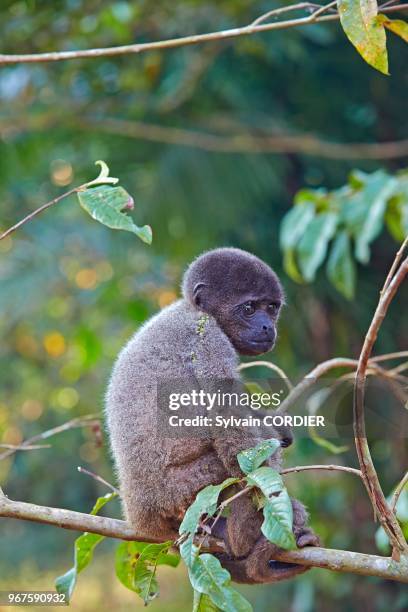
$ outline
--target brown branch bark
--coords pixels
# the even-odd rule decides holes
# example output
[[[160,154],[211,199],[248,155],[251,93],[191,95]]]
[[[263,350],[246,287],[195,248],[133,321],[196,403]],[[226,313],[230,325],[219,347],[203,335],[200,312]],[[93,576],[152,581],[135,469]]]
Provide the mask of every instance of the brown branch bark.
[[[398,252],[381,292],[379,302],[364,341],[357,368],[354,391],[354,431],[357,454],[364,483],[372,503],[376,516],[381,523],[391,542],[394,556],[398,556],[400,550],[408,553],[408,547],[397,519],[387,502],[379,481],[374,465],[366,436],[364,414],[365,383],[370,356],[380,328],[393,298],[408,272],[408,257],[404,260],[397,270],[397,265],[402,255],[402,249],[405,245],[406,241]]]
[[[109,537],[130,541],[158,542],[159,541],[140,533],[136,533],[125,521],[99,516],[90,515],[63,509],[45,507],[27,503],[9,500],[0,490],[0,517],[26,520],[56,526],[60,528],[83,532],[97,533]],[[276,560],[302,564],[311,567],[318,567],[344,573],[352,573],[383,578],[408,583],[408,558],[404,557],[398,562],[389,558],[353,552],[321,548],[306,548],[299,550],[276,552]],[[224,546],[222,541],[206,535],[202,549],[212,552],[224,552]]]
[[[112,47],[83,50],[25,54],[0,54],[0,65],[7,65],[25,63],[51,62],[84,58],[108,57],[131,54],[140,54],[148,51],[169,49],[222,40],[226,40],[274,30],[286,29],[330,21],[339,21],[339,14],[320,15],[320,9],[315,13],[301,18],[270,23],[263,23],[214,32],[188,36],[152,42]],[[407,10],[408,4],[399,4],[401,5],[383,7],[381,12],[388,13]],[[328,8],[328,5],[320,8]]]

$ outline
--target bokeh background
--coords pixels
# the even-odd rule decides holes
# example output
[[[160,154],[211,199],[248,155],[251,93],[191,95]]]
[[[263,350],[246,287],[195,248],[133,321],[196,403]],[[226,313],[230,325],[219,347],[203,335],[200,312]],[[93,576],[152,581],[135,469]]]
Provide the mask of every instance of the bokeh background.
[[[271,358],[297,380],[319,361],[336,356],[357,356],[396,244],[385,232],[374,244],[370,265],[358,268],[357,296],[347,303],[320,273],[314,285],[295,285],[283,272],[278,240],[279,225],[297,190],[305,186],[334,188],[344,184],[351,169],[395,171],[407,164],[403,158],[380,160],[353,159],[353,146],[333,160],[323,146],[314,152],[264,153],[243,144],[240,152],[233,152],[235,135],[310,135],[321,140],[346,143],[407,139],[406,104],[408,93],[406,49],[396,37],[389,40],[391,76],[386,78],[366,65],[346,40],[336,22],[195,47],[116,58],[5,67],[0,70],[0,226],[4,229],[51,198],[96,176],[94,161],[103,158],[135,200],[134,220],[152,225],[154,238],[150,248],[131,235],[103,228],[85,215],[74,198],[62,202],[0,244],[0,435],[2,444],[13,444],[80,415],[102,412],[104,391],[113,361],[122,344],[148,316],[177,298],[183,267],[202,250],[221,245],[242,246],[268,261],[282,277],[289,303],[281,319],[279,343]],[[2,1],[0,9],[0,53],[23,53],[117,45],[222,29],[245,24],[281,3],[237,0],[104,2],[94,0]],[[0,462],[0,481],[10,498],[89,512],[96,497],[106,492],[102,485],[76,471],[79,464],[114,482],[106,440],[90,428],[72,430],[51,439],[52,448],[17,454]],[[242,589],[257,612],[281,609],[297,612],[355,610],[396,611],[408,608],[408,595],[399,584],[314,569],[296,580],[274,586]],[[376,553],[372,512],[362,485],[348,474],[310,473],[288,477],[289,490],[309,506],[313,525],[328,546]],[[74,533],[44,526],[2,519],[0,523],[0,589],[53,589],[54,578],[72,566]],[[135,610],[144,603],[117,581],[114,574],[113,542],[106,541],[97,549],[93,564],[82,574],[71,605],[73,610]],[[192,598],[184,568],[160,570],[161,598],[151,604],[152,611],[188,611]],[[402,439],[376,441],[373,453],[385,491],[389,492],[402,475],[406,450]],[[384,324],[375,352],[379,353],[407,348],[406,293],[401,292]],[[353,446],[337,458],[304,438],[287,453],[287,464],[344,462],[356,466]],[[111,504],[106,511],[119,517],[120,508]],[[205,134],[217,134],[221,140],[208,139]]]

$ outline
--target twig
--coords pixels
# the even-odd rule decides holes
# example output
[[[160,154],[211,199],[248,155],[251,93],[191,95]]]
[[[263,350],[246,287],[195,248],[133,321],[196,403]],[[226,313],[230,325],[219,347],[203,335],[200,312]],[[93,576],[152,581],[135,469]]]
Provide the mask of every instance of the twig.
[[[0,496],[0,517],[4,517],[54,525],[60,528],[83,532],[95,533],[128,541],[154,542],[159,543],[159,539],[140,533],[136,533],[125,521],[99,516],[90,515],[68,510],[40,506],[23,502],[13,501],[4,496]],[[390,558],[345,551],[321,548],[310,547],[299,550],[287,551],[278,550],[274,556],[276,560],[305,565],[309,567],[318,567],[346,573],[353,573],[361,575],[373,576],[408,583],[408,558],[402,557],[398,563]],[[202,547],[211,552],[225,552],[225,547],[222,541],[207,535],[203,540]]]
[[[49,448],[52,446],[48,444],[42,445],[28,445],[24,444],[20,445],[4,444],[0,444],[0,448],[9,449],[15,451],[25,451],[42,449]]]
[[[391,267],[386,278],[384,285],[380,293],[381,296],[386,290],[389,286],[401,260],[403,254],[408,244],[408,235],[407,235],[401,245],[397,252]]]
[[[408,481],[408,473],[407,471],[403,478],[397,486],[392,497],[391,504],[391,508],[394,513],[396,512],[396,507],[399,497]]]
[[[398,352],[390,353],[372,357],[371,356],[369,362],[379,362],[383,361],[408,357],[408,351],[400,351]]]
[[[338,465],[325,465],[314,465],[298,466],[284,469],[279,472],[283,475],[302,471],[313,470],[317,470],[340,471],[347,472],[359,476],[361,479],[362,475],[360,470],[351,467]]]
[[[290,392],[293,388],[293,385],[288,377],[284,371],[279,367],[273,363],[266,361],[258,360],[260,361],[256,361],[245,363],[240,364],[238,369],[241,371],[253,367],[265,367],[273,370],[278,373],[278,374],[283,380]]]
[[[0,240],[4,239],[23,225],[50,207],[56,204],[62,200],[79,191],[85,188],[84,184],[80,187],[76,187],[61,195],[57,197],[35,210],[17,223],[1,234],[0,235]]]
[[[7,65],[23,63],[51,62],[84,58],[110,57],[131,54],[138,54],[155,50],[176,48],[221,40],[226,40],[268,31],[286,29],[319,23],[339,20],[339,14],[317,16],[313,14],[301,18],[278,22],[255,25],[249,25],[210,33],[187,36],[152,42],[112,47],[83,50],[25,54],[0,54],[0,65]],[[407,10],[408,4],[401,4],[396,6],[384,7],[383,13]]]
[[[394,514],[389,507],[383,492],[374,466],[366,436],[364,414],[365,381],[369,360],[378,332],[387,312],[389,306],[399,287],[403,281],[408,271],[408,258],[402,262],[397,271],[395,262],[390,266],[394,276],[388,275],[380,295],[379,302],[366,335],[357,367],[354,391],[354,432],[356,449],[364,483],[372,503],[375,512],[378,518],[391,541],[394,556],[398,556],[398,551],[407,551],[408,548],[400,526]],[[397,253],[395,260],[400,261],[401,248]]]
[[[256,26],[266,21],[272,17],[276,17],[284,13],[300,10],[315,9],[322,9],[326,10],[330,7],[328,5],[323,7],[320,4],[307,2],[303,2],[285,7],[280,7],[269,11],[263,14],[256,19],[251,23],[251,26]],[[331,4],[336,4],[336,2]],[[314,15],[316,18],[316,13]]]
[[[100,476],[80,466],[77,467],[78,472],[85,474],[89,476],[98,481],[106,486],[112,491],[120,495],[120,492],[118,488],[108,482]]]
[[[25,450],[34,443],[71,429],[82,427],[93,427],[100,424],[99,418],[95,415],[88,415],[75,418],[63,424],[31,437],[24,441],[19,445],[11,448],[0,454],[0,461],[21,450]]]

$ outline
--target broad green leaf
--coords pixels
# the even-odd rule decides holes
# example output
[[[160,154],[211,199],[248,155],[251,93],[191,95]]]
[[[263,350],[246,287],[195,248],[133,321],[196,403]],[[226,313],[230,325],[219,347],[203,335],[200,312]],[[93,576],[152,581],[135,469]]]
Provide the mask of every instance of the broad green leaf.
[[[274,438],[260,442],[257,446],[253,448],[242,451],[237,455],[238,462],[241,469],[245,474],[249,474],[262,465],[270,456],[274,454],[277,449],[280,448],[280,442]]]
[[[284,258],[283,263],[284,269],[288,275],[293,280],[298,283],[303,283],[304,279],[299,271],[295,255],[295,249],[289,249],[284,252]]]
[[[215,606],[226,612],[252,612],[252,607],[246,599],[238,592],[231,587],[231,577],[228,571],[222,568],[221,564],[217,558],[210,554],[203,554],[196,557],[192,566],[188,568],[190,581],[194,590],[205,595],[208,595]]]
[[[313,281],[317,270],[324,260],[327,251],[328,243],[335,233],[338,215],[333,212],[320,213],[309,224],[299,243],[297,251],[299,265],[302,275],[306,281]]]
[[[216,612],[220,609],[213,603],[208,595],[200,593],[194,590],[193,608],[193,612]]]
[[[134,209],[133,198],[121,187],[113,187],[106,185],[96,187],[78,192],[78,198],[81,205],[94,219],[107,226],[113,229],[126,230],[134,233],[143,241],[150,244],[152,240],[152,232],[150,226],[146,225],[141,228],[134,224],[132,218],[122,211]]]
[[[293,521],[293,510],[291,500],[285,488],[280,492],[278,496],[273,496],[268,499],[263,509],[264,521],[261,527],[262,532],[269,541],[286,550],[290,550],[296,548],[296,543],[292,529]]]
[[[173,567],[177,566],[179,562],[179,556],[171,554],[168,552],[173,543],[169,541],[159,544],[153,544],[138,542],[123,542],[117,547],[115,565],[117,577],[124,586],[140,595],[146,605],[158,595],[158,585],[156,577],[157,565],[169,565]]]
[[[284,487],[282,479],[279,473],[275,470],[273,468],[264,466],[259,468],[247,475],[246,480],[249,485],[258,487],[267,498],[270,498],[270,496],[283,490]]]
[[[342,231],[336,237],[332,246],[327,265],[327,273],[330,280],[337,290],[344,295],[347,299],[351,299],[354,295],[356,276],[355,264],[352,257],[350,236],[346,231]]]
[[[198,493],[195,500],[187,510],[179,529],[179,535],[188,534],[189,536],[180,549],[183,558],[188,567],[192,563],[194,555],[193,546],[193,539],[199,525],[200,520],[203,515],[207,515],[211,516],[215,513],[218,503],[218,498],[222,490],[237,482],[239,478],[229,478],[218,485],[210,485],[206,487]]]
[[[78,574],[89,565],[93,557],[93,552],[97,544],[104,540],[105,536],[89,533],[85,533],[76,539],[74,547],[74,566],[67,572],[56,579],[55,584],[57,592],[66,596],[66,600],[70,602],[77,580]],[[96,515],[105,504],[117,497],[117,493],[110,493],[106,495],[98,498],[91,512],[92,515]]]
[[[406,42],[408,42],[408,23],[402,20],[397,19],[393,21],[383,14],[379,14],[377,19],[379,23],[384,25],[388,29],[394,33],[399,36]]]
[[[408,234],[408,189],[407,192],[395,194],[388,202],[385,218],[386,225],[390,233],[397,241],[402,242]]]
[[[383,226],[385,211],[388,199],[393,195],[397,185],[396,180],[383,171],[380,170],[368,176],[362,189],[355,192],[344,205],[341,212],[340,219],[346,226],[355,239],[355,257],[362,263],[368,263],[370,255],[369,245],[379,234]]]
[[[294,248],[310,222],[314,216],[315,212],[315,205],[311,202],[302,202],[295,205],[285,216],[282,222],[280,232],[280,243],[282,250],[286,251]]]
[[[386,36],[384,28],[382,24],[378,22],[377,17],[378,9],[376,0],[337,0],[337,3],[341,24],[347,37],[367,63],[384,74],[388,74],[388,59],[386,45]]]

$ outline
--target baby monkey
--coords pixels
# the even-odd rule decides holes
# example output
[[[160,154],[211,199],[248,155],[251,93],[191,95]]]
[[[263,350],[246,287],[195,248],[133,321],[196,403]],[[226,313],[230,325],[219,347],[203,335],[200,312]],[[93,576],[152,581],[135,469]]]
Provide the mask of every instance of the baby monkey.
[[[147,538],[177,539],[180,522],[199,491],[208,485],[220,483],[228,477],[243,477],[236,459],[238,452],[256,446],[266,434],[256,428],[230,427],[225,435],[205,435],[191,439],[165,436],[157,425],[158,407],[158,387],[163,381],[190,380],[238,380],[238,354],[255,356],[271,351],[276,340],[278,319],[283,299],[283,291],[278,278],[269,266],[250,253],[234,248],[220,248],[202,254],[187,268],[182,285],[183,297],[149,320],[131,339],[121,352],[114,367],[106,398],[107,421],[126,517],[136,531]],[[218,556],[223,566],[230,571],[233,580],[244,583],[267,583],[289,578],[306,570],[305,567],[273,561],[277,548],[261,534],[262,513],[256,509],[250,495],[242,495],[231,503],[229,516],[218,521],[215,535],[224,539],[227,552]],[[303,505],[293,498],[293,531],[298,547],[320,544],[318,538],[307,525],[307,514]],[[292,443],[291,431],[269,428],[268,437],[280,439],[283,447]],[[280,447],[265,463],[280,472],[282,460]]]

